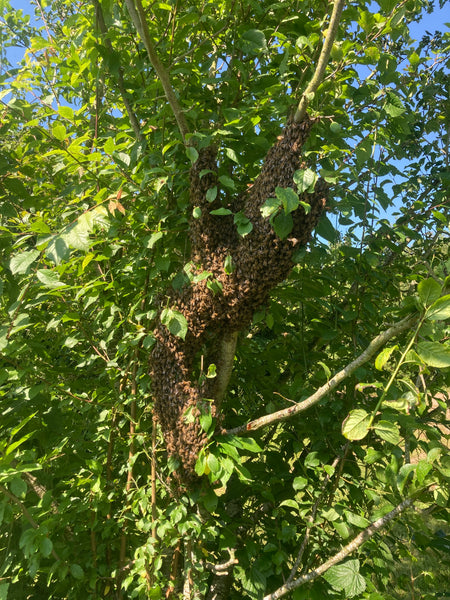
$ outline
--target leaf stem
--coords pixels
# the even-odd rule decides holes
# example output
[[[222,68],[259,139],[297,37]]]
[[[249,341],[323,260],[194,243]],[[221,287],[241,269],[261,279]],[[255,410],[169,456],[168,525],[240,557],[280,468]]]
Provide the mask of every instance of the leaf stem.
[[[425,319],[425,314],[420,320],[409,342],[401,356],[387,384],[384,389],[380,398],[371,415],[369,422],[369,427],[371,426],[376,415],[390,388],[395,380],[400,369],[404,361],[407,354],[410,350],[423,323]]]

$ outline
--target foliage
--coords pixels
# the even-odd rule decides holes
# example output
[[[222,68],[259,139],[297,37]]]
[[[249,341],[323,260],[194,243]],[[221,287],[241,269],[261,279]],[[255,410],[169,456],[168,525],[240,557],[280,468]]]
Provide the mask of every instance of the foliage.
[[[295,252],[292,272],[239,336],[234,367],[219,426],[205,403],[199,421],[209,440],[196,462],[197,482],[181,491],[170,476],[178,465],[168,454],[153,415],[149,360],[158,321],[183,340],[189,330],[185,317],[170,306],[168,289],[179,290],[195,277],[212,278],[188,265],[190,212],[189,170],[203,146],[218,146],[220,187],[209,190],[209,201],[221,200],[217,214],[227,219],[235,198],[252,184],[264,159],[314,72],[329,8],[327,2],[216,1],[143,3],[151,38],[166,69],[190,131],[185,144],[162,87],[124,5],[110,1],[45,0],[37,3],[35,22],[2,0],[0,26],[2,41],[0,148],[0,598],[211,598],[276,598],[271,594],[324,564],[361,532],[409,498],[414,505],[354,549],[352,555],[286,592],[293,598],[392,598],[391,579],[398,564],[425,548],[438,557],[423,579],[438,577],[439,562],[448,550],[448,429],[445,423],[450,387],[450,320],[448,161],[449,33],[428,34],[418,43],[410,38],[408,24],[430,8],[426,0],[354,2],[345,6],[324,81],[309,102],[309,113],[318,117],[305,151],[306,168],[296,176],[297,190],[279,188],[263,209],[281,239],[291,232],[282,219],[301,207],[300,193],[313,187],[319,173],[331,186],[329,202],[310,245]],[[364,352],[378,334],[410,314],[412,322],[298,417],[270,420],[272,415],[305,400]],[[249,437],[232,431],[262,416],[269,421]],[[234,223],[240,236],[250,234],[251,224],[242,213],[234,210]],[[199,358],[194,377],[215,378],[217,365],[203,365]],[[8,64],[8,46],[18,46],[26,51],[20,65]],[[426,527],[430,512],[439,523],[439,533]]]

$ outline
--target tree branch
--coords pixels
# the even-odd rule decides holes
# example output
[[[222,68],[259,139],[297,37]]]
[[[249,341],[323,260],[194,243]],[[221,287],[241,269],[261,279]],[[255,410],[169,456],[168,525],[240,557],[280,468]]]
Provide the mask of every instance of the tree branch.
[[[294,117],[294,122],[301,122],[305,116],[308,104],[322,82],[329,59],[333,43],[336,37],[340,19],[344,5],[345,0],[335,0],[329,26],[327,30],[325,40],[319,58],[316,69],[312,78],[301,98]]]
[[[175,117],[184,142],[186,135],[190,132],[183,112],[170,82],[169,75],[166,69],[160,60],[152,43],[144,11],[141,0],[124,0],[132,21],[145,46],[150,61],[163,87],[167,99]]]
[[[282,586],[272,593],[264,597],[264,600],[276,600],[284,596],[294,589],[295,589],[306,583],[318,578],[331,567],[340,562],[345,558],[352,553],[375,534],[380,529],[406,509],[413,505],[413,499],[407,498],[386,515],[377,520],[371,525],[356,536],[353,540],[327,561],[311,571],[295,580]]]
[[[226,431],[225,434],[234,435],[256,430],[266,426],[286,419],[294,416],[306,410],[317,403],[325,396],[339,385],[343,380],[349,376],[360,366],[366,362],[390,339],[408,329],[415,323],[417,317],[412,317],[408,316],[374,338],[363,352],[357,358],[336,374],[325,384],[318,389],[315,393],[305,400],[287,408],[259,418],[244,425]]]

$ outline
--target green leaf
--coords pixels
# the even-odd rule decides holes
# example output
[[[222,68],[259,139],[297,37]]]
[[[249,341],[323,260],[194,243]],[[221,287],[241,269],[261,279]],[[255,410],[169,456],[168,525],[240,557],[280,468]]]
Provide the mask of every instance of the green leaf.
[[[15,478],[9,482],[9,488],[12,494],[18,498],[24,498],[26,494],[27,490],[27,486],[26,482],[21,479],[20,477]]]
[[[210,214],[218,216],[224,216],[231,215],[232,213],[232,211],[228,209],[222,207],[222,208],[217,209],[210,211]]]
[[[360,565],[359,560],[355,559],[356,560],[350,560],[342,564],[332,566],[323,576],[330,585],[337,591],[344,591],[347,597],[350,598],[361,594],[366,588],[366,584],[364,579],[359,572]]]
[[[252,54],[256,54],[267,51],[267,44],[266,39],[264,34],[261,30],[255,29],[249,29],[242,35],[241,42],[241,46],[244,51]]]
[[[55,138],[60,141],[64,141],[66,139],[67,135],[66,129],[64,125],[57,123],[55,123],[52,128],[52,133]]]
[[[391,355],[394,351],[398,349],[398,345],[393,346],[385,348],[380,352],[375,361],[375,365],[376,369],[380,370],[380,372],[388,361]]]
[[[399,444],[401,438],[400,437],[398,426],[394,423],[385,420],[381,420],[375,424],[373,428],[375,432],[379,437],[392,444],[397,445]]]
[[[8,596],[8,590],[10,583],[8,582],[1,582],[0,585],[0,600],[7,600]]]
[[[12,257],[10,261],[10,269],[13,274],[25,274],[28,270],[32,263],[39,257],[40,253],[38,250],[29,250],[21,253]]]
[[[235,151],[233,149],[226,147],[228,148],[225,148],[226,155],[233,161],[238,164],[239,164],[239,161]]]
[[[318,178],[318,176],[315,172],[310,169],[305,169],[303,170],[298,170],[294,173],[293,180],[297,185],[298,193],[300,194],[304,192],[310,192],[314,191],[314,188]]]
[[[335,243],[339,236],[339,235],[330,221],[326,215],[322,215],[317,226],[315,230],[317,235],[318,235],[327,241],[333,243]]]
[[[76,579],[82,579],[84,576],[84,572],[81,566],[77,564],[71,564],[70,567],[70,572],[72,576]]]
[[[170,308],[165,308],[161,313],[161,320],[162,324],[166,326],[172,335],[185,339],[188,329],[188,324],[186,319],[183,314],[177,311]]]
[[[225,273],[229,275],[233,273],[234,272],[236,267],[235,266],[232,259],[231,255],[227,255],[224,262],[224,269]]]
[[[152,249],[158,240],[161,239],[164,235],[165,234],[161,231],[157,231],[157,232],[152,233],[150,237],[147,242],[146,246],[147,248]]]
[[[62,117],[72,121],[74,118],[74,112],[72,108],[68,106],[61,106],[58,108],[58,112]]]
[[[417,346],[417,352],[421,360],[429,366],[437,368],[445,368],[450,366],[450,345],[445,345],[438,342],[420,342]]]
[[[234,190],[235,188],[235,184],[233,180],[229,176],[223,175],[219,177],[219,179],[220,183],[229,189]]]
[[[49,538],[48,537],[44,537],[41,541],[40,546],[40,553],[45,557],[49,557],[53,549],[53,544]]]
[[[66,286],[67,285],[59,280],[59,274],[55,271],[48,269],[41,269],[36,272],[37,277],[44,285],[46,287],[53,289]]]
[[[385,111],[392,117],[397,117],[404,113],[406,109],[398,96],[392,92],[388,90],[387,96],[388,100],[385,105]]]
[[[280,202],[279,198],[268,198],[260,209],[261,214],[263,218],[267,218],[274,214],[278,210],[280,206]]]
[[[297,491],[304,489],[308,484],[308,479],[304,477],[300,476],[294,478],[293,485],[293,489]]]
[[[193,165],[197,160],[199,155],[197,150],[192,146],[187,146],[186,149],[186,154],[189,159]]]
[[[283,207],[286,216],[298,208],[299,202],[299,198],[292,188],[283,188],[277,186],[275,190],[276,196],[281,203]]]
[[[193,218],[197,219],[201,217],[202,213],[202,212],[200,207],[194,207],[193,211],[192,212]]]
[[[291,214],[279,213],[273,220],[273,229],[280,239],[285,239],[291,233],[293,226],[293,219]]]
[[[238,233],[240,235],[243,237],[251,232],[253,228],[251,221],[241,212],[239,212],[234,215],[234,223],[236,224]]]
[[[426,318],[435,321],[450,319],[450,294],[441,297],[432,304],[426,313]]]
[[[439,299],[442,290],[440,285],[432,278],[427,278],[429,279],[423,280],[419,283],[417,289],[421,303],[425,308],[429,306]]]
[[[351,411],[342,424],[342,433],[348,440],[362,440],[367,434],[370,427],[370,416],[364,409],[356,409]]]
[[[208,202],[212,202],[216,199],[218,190],[217,186],[212,187],[214,188],[209,188],[206,193],[206,199]]]

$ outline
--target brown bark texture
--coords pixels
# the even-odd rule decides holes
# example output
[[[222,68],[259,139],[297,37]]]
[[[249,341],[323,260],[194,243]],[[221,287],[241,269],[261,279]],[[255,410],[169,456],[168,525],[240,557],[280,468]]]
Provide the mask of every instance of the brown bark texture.
[[[179,291],[171,291],[169,306],[184,315],[188,324],[188,331],[184,340],[174,335],[160,322],[154,333],[156,340],[151,357],[151,372],[156,414],[161,425],[169,454],[179,457],[181,465],[180,477],[187,482],[194,477],[194,467],[200,450],[208,440],[198,418],[203,410],[211,410],[214,416],[219,416],[219,407],[215,401],[219,377],[201,382],[193,380],[192,374],[201,354],[206,358],[206,365],[214,362],[220,374],[221,364],[220,350],[222,338],[248,327],[254,312],[266,303],[271,289],[286,278],[292,267],[292,253],[298,247],[306,245],[325,205],[327,190],[327,184],[319,178],[313,192],[300,194],[300,200],[309,204],[311,208],[307,215],[302,205],[293,212],[293,228],[287,239],[280,239],[274,231],[269,219],[263,217],[260,210],[267,199],[276,197],[275,187],[298,189],[293,180],[294,172],[305,166],[301,157],[301,150],[308,136],[314,121],[307,116],[301,123],[290,122],[267,155],[260,174],[251,187],[230,206],[233,212],[242,211],[252,224],[253,230],[243,237],[238,234],[232,215],[212,215],[210,212],[223,206],[219,193],[213,203],[206,199],[207,190],[218,185],[216,151],[213,147],[202,148],[190,174],[190,197],[192,206],[201,208],[201,217],[192,221],[190,226],[191,252],[194,280]],[[204,279],[195,276],[206,272],[211,274]],[[215,282],[215,291],[208,287],[208,282]],[[225,269],[225,260],[232,264],[232,268]]]

